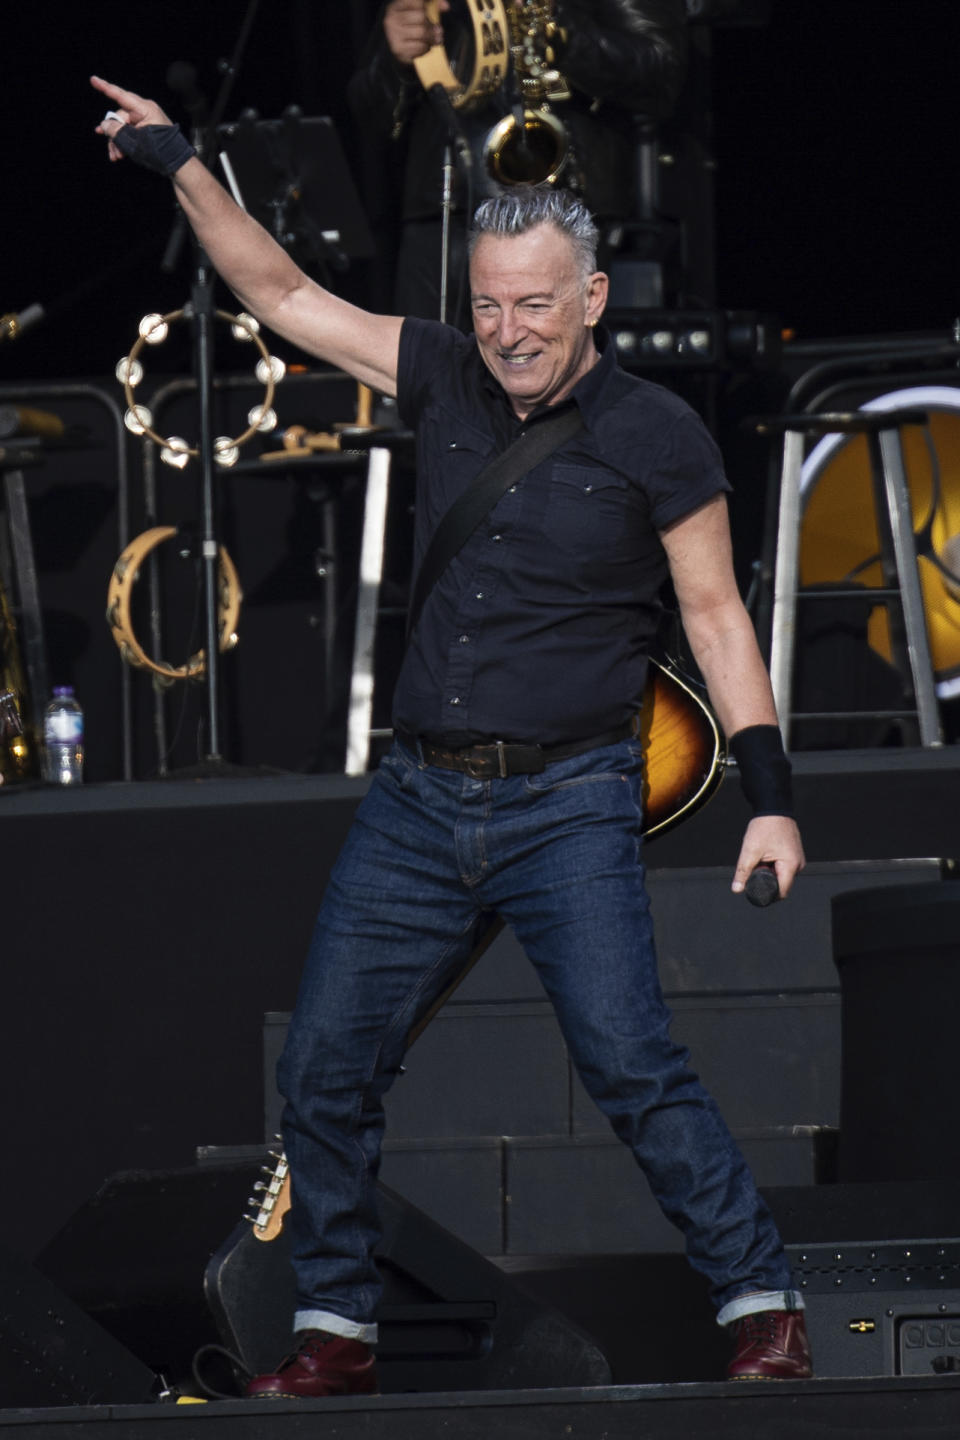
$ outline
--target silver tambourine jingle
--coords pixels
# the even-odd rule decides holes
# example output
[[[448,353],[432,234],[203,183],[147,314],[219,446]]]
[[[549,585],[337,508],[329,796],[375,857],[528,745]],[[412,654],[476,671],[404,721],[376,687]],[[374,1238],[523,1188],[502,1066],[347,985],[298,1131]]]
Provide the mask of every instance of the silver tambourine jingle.
[[[161,460],[173,468],[182,469],[190,459],[198,457],[199,451],[180,437],[162,437],[154,427],[154,418],[149,408],[136,402],[134,390],[144,379],[144,367],[139,357],[145,346],[159,344],[166,338],[172,325],[190,316],[186,308],[163,315],[152,313],[141,319],[137,340],[128,355],[119,361],[115,370],[116,377],[123,387],[128,408],[124,420],[132,434],[145,436],[159,446]],[[247,428],[237,437],[218,437],[214,445],[214,461],[223,468],[234,465],[239,457],[240,448],[257,433],[265,433],[276,426],[277,421],[273,406],[275,388],[287,371],[284,362],[269,352],[260,335],[258,321],[243,313],[236,315],[216,309],[214,318],[228,324],[235,339],[252,342],[260,353],[255,376],[264,387],[263,401],[249,412]]]

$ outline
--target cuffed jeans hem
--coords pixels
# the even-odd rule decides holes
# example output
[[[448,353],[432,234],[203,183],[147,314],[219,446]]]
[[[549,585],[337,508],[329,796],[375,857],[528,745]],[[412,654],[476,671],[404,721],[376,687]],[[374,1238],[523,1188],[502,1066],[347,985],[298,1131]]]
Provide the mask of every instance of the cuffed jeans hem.
[[[723,1327],[749,1314],[775,1310],[786,1311],[803,1310],[805,1305],[802,1293],[793,1289],[762,1292],[751,1292],[737,1297],[722,1307],[717,1316],[717,1323]]]
[[[293,1328],[295,1332],[311,1329],[321,1330],[344,1338],[357,1340],[368,1345],[375,1345],[378,1338],[378,1328],[376,1324],[355,1322],[330,1312],[303,1309],[295,1312]]]

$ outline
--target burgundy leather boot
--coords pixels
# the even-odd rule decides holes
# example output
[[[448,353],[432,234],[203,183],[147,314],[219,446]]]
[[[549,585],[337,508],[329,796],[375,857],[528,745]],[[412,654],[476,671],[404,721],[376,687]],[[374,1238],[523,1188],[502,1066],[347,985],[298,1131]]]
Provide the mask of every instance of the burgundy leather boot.
[[[295,1349],[282,1360],[273,1373],[256,1376],[246,1385],[245,1394],[247,1398],[318,1398],[359,1394],[374,1395],[379,1394],[372,1349],[364,1343],[318,1330],[298,1332]]]
[[[786,1311],[751,1312],[728,1326],[735,1339],[735,1353],[728,1367],[728,1379],[809,1379],[813,1373],[810,1349],[802,1310]]]

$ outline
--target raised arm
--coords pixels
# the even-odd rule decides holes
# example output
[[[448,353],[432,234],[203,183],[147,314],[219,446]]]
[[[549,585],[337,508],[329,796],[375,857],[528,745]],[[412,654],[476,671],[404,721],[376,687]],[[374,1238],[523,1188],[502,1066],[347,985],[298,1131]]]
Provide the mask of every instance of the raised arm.
[[[402,321],[399,317],[374,315],[344,301],[311,280],[253,218],[240,209],[204,165],[194,156],[178,167],[172,177],[178,201],[210,261],[244,307],[267,327],[307,352],[329,362],[380,393],[395,394],[399,338]],[[156,103],[97,77],[91,77],[91,84],[117,108],[95,128],[107,138],[111,160],[123,158],[114,138],[124,124],[138,128],[172,123]]]
[[[773,746],[779,748],[776,713],[769,679],[749,617],[736,587],[725,495],[719,495],[661,533],[687,637],[702,673],[720,725],[729,739],[750,734],[765,746],[764,762]],[[767,776],[761,762],[756,779],[762,792],[758,811],[747,827],[734,875],[733,890],[741,891],[754,867],[763,862],[775,864],[781,895],[786,895],[805,858],[796,822],[786,813],[769,813],[778,809],[777,775]],[[744,774],[745,790],[756,777]]]

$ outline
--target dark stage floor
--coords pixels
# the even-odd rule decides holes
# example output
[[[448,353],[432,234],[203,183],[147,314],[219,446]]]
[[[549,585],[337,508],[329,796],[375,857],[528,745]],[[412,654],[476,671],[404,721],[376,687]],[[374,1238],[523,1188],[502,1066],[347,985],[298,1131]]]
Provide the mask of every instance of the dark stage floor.
[[[960,1376],[928,1380],[828,1381],[660,1386],[396,1396],[308,1402],[220,1402],[203,1405],[120,1406],[0,1412],[0,1430],[8,1427],[34,1440],[161,1440],[164,1428],[179,1440],[188,1436],[211,1440],[283,1440],[311,1436],[332,1440],[486,1440],[493,1434],[508,1440],[536,1440],[574,1435],[579,1440],[686,1440],[710,1436],[714,1440],[751,1440],[765,1432],[786,1440],[865,1440],[869,1436],[886,1436],[900,1440],[944,1440],[957,1434]]]

